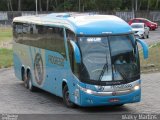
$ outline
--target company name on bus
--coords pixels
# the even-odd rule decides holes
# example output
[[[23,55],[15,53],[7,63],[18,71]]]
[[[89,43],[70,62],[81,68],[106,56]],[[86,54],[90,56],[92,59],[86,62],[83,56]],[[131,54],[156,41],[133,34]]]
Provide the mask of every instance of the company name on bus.
[[[51,64],[55,64],[60,66],[64,66],[64,58],[60,58],[55,56],[50,55],[48,56],[48,60]]]
[[[128,88],[132,88],[132,84],[125,84],[121,85],[115,85],[111,87],[114,89],[119,89]]]

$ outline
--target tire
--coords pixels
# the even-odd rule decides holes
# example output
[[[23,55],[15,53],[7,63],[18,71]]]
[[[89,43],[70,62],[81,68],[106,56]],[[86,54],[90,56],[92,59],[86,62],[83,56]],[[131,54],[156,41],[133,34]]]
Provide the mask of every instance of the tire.
[[[36,87],[34,85],[33,87],[32,79],[30,71],[27,76],[28,85],[28,89],[32,92],[35,92],[36,91]]]
[[[148,36],[144,33],[143,35],[143,39],[146,39],[147,37]]]
[[[21,72],[22,77],[22,81],[25,81],[26,76],[25,75],[25,71],[23,69]]]
[[[119,105],[114,105],[114,107],[120,107],[124,105],[125,104],[117,104]]]
[[[77,106],[75,104],[70,101],[69,94],[68,86],[66,84],[63,89],[63,101],[66,107],[71,108],[75,108]]]
[[[29,88],[28,76],[27,78],[25,73],[24,76],[24,84],[25,88],[29,89],[27,88]]]

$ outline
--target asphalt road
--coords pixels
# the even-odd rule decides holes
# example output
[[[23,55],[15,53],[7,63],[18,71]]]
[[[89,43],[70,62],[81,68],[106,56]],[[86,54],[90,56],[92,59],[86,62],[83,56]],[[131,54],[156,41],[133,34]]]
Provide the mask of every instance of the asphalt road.
[[[44,91],[40,90],[37,92],[31,93],[33,92],[31,92],[25,88],[22,81],[17,80],[14,75],[13,69],[9,69],[1,69],[0,72],[0,113],[16,114],[21,114],[19,115],[18,116],[18,120],[32,120],[34,119],[43,120],[47,118],[47,120],[51,120],[56,119],[61,120],[69,120],[74,119],[83,120],[87,119],[88,120],[90,119],[95,120],[100,120],[104,118],[115,120],[122,120],[122,116],[126,114],[137,114],[146,113],[148,114],[159,113],[160,116],[160,74],[160,73],[147,74],[143,74],[142,77],[142,101],[139,103],[127,104],[121,107],[97,107],[85,108],[79,107],[75,109],[70,109],[65,107],[61,98],[58,97]],[[149,45],[154,44],[158,42],[160,42],[160,26],[158,29],[154,31],[150,31],[150,35],[149,39],[142,39]],[[6,115],[4,114],[5,115],[0,115],[0,120],[6,117]],[[154,120],[158,120],[160,117],[159,115],[159,117]],[[132,118],[129,119],[133,120]],[[23,114],[25,115],[20,115]],[[46,114],[48,115],[43,115]]]
[[[142,39],[149,45],[154,44],[158,42],[160,42],[160,25],[159,28],[153,31],[150,31],[149,36],[149,38],[147,39]]]
[[[160,113],[160,73],[147,74],[143,74],[142,77],[143,81],[142,82],[142,102],[138,103],[127,104],[121,107],[95,107],[85,108],[79,107],[74,109],[68,108],[65,107],[61,98],[58,97],[41,90],[37,92],[31,92],[24,87],[23,82],[18,80],[14,75],[13,69],[9,69],[1,69],[0,72],[0,113],[6,113],[27,114],[79,114],[120,114],[125,113],[123,114],[130,113]]]

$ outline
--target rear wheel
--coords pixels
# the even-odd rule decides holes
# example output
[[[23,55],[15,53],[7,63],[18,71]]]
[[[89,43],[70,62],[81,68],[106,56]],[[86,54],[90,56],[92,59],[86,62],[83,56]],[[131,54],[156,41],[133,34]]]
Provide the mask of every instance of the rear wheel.
[[[29,89],[27,88],[29,88],[29,84],[27,75],[25,73],[24,76],[24,84],[25,88]]]
[[[70,96],[69,92],[68,87],[66,84],[63,89],[63,101],[66,106],[67,107],[74,108],[76,105],[70,101]]]
[[[36,87],[34,86],[33,86],[31,74],[29,71],[27,78],[28,80],[28,89],[33,92],[36,91]]]
[[[21,71],[22,81],[25,81],[26,76],[25,75],[25,70],[23,68]]]

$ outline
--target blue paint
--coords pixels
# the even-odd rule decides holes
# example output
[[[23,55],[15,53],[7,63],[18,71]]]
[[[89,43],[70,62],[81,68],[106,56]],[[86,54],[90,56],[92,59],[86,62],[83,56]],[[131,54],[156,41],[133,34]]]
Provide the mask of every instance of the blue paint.
[[[74,58],[75,56],[76,63],[80,63],[81,61],[81,56],[80,51],[76,43],[72,41],[71,40],[71,44],[73,48],[75,53],[74,54]]]
[[[84,17],[84,19],[82,18],[82,23],[81,25],[81,21],[77,21],[77,19],[81,18],[80,16],[72,16],[67,13],[63,13],[59,15],[59,16],[61,17],[57,17],[58,15],[57,13],[53,13],[55,14],[50,14],[46,16],[42,16],[41,19],[43,21],[53,21],[55,18],[58,21],[62,21],[62,20],[66,22],[70,27],[69,27],[65,24],[66,25],[60,24],[55,24],[55,26],[59,26],[72,29],[75,34],[79,34],[83,33],[85,35],[100,35],[104,33],[105,32],[111,32],[112,34],[116,34],[127,33],[131,32],[132,29],[131,28],[126,22],[119,18],[115,16],[110,16],[109,17],[105,19],[105,15],[87,15],[83,15],[87,17],[86,19]],[[85,24],[84,20],[86,20],[91,18],[89,17],[93,17],[95,19],[90,21],[89,20]],[[97,21],[96,17],[100,17],[99,18]],[[46,25],[52,25],[47,23],[46,23]],[[112,18],[113,17],[113,19],[109,19]],[[101,17],[102,19],[102,20],[100,19]]]
[[[143,51],[144,60],[145,59],[149,58],[148,57],[148,53],[149,49],[148,51],[148,46],[143,40],[137,39],[137,42],[141,44]]]
[[[16,75],[18,79],[22,80],[21,71],[22,64],[20,58],[19,54],[18,56],[17,53],[13,52],[13,56],[14,60],[13,58],[14,66],[15,75]]]
[[[84,93],[83,91],[80,92],[81,96],[81,106],[102,106],[113,105],[124,104],[131,103],[140,102],[141,98],[141,88],[140,90],[130,93],[126,95],[114,96],[96,96]],[[110,99],[114,99],[113,98],[119,99],[119,102],[114,102],[116,103],[109,102]],[[93,102],[90,102],[91,101]]]
[[[141,93],[141,89],[137,90],[125,95],[115,96],[95,96],[84,92],[79,89],[79,86],[83,88],[89,89],[94,91],[98,91],[97,90],[94,85],[85,83],[80,81],[76,75],[72,71],[69,59],[69,55],[66,34],[66,28],[71,30],[78,36],[79,34],[84,35],[102,35],[108,33],[112,35],[119,34],[126,34],[131,33],[131,28],[126,22],[119,18],[111,15],[108,19],[105,15],[91,15],[77,16],[73,17],[73,16],[67,13],[53,13],[55,14],[50,14],[46,16],[40,16],[41,22],[46,26],[57,26],[63,28],[64,34],[64,40],[66,52],[66,57],[57,52],[48,50],[44,50],[42,53],[42,49],[34,47],[14,43],[17,48],[16,51],[14,47],[14,63],[15,73],[18,78],[21,79],[21,69],[22,65],[25,65],[25,68],[30,68],[32,75],[33,85],[49,92],[58,96],[63,97],[62,87],[62,83],[65,81],[69,89],[70,96],[70,100],[76,104],[82,106],[100,106],[109,105],[122,104],[136,102],[140,102]],[[34,62],[36,51],[40,52],[43,62],[43,68],[45,72],[44,76],[43,85],[38,85],[35,80],[34,69]],[[74,56],[76,63],[80,64],[82,60],[80,51],[75,41],[70,41],[73,48]],[[146,44],[140,40],[136,40],[142,45],[144,53],[144,58],[148,57],[148,49]],[[117,103],[110,103],[108,100],[112,98],[118,98],[120,101]],[[22,51],[20,50],[24,50],[27,60],[22,55],[18,54],[18,51]],[[56,62],[59,60],[63,60],[62,63]],[[84,18],[87,16],[88,20]],[[139,85],[141,82],[139,79]],[[133,42],[135,42],[133,37]],[[75,93],[77,93],[77,98]],[[92,103],[89,101],[92,100]]]

